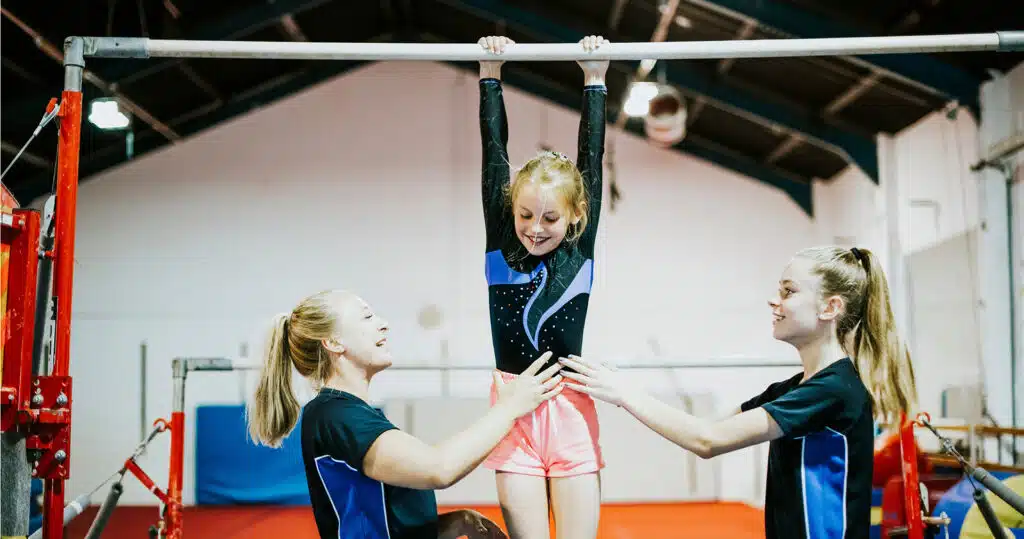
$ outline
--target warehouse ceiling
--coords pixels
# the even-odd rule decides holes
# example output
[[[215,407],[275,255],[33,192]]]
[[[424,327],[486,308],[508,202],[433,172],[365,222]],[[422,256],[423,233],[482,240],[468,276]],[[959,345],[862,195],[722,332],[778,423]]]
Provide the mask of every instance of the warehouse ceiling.
[[[73,35],[182,39],[365,42],[474,42],[483,35],[505,34],[521,43],[574,42],[589,34],[600,34],[618,42],[651,40],[660,24],[668,41],[837,37],[986,32],[1024,28],[1024,12],[1005,0],[867,0],[852,3],[821,0],[265,0],[84,0],[58,11],[45,1],[5,1],[2,23],[2,115],[0,119],[4,168],[33,132],[50,98],[59,96],[63,78],[59,57],[63,38]],[[659,62],[647,77],[672,86],[682,94],[687,107],[687,136],[673,148],[780,188],[811,214],[811,180],[832,178],[849,166],[856,166],[878,181],[876,135],[899,131],[934,111],[955,109],[978,115],[978,87],[994,71],[1005,71],[1024,60],[1021,53],[969,53],[680,61]],[[114,96],[135,108],[131,133],[100,130],[85,121],[82,133],[81,178],[126,161],[130,152],[134,159],[365,63],[333,61],[178,59],[119,60],[88,59],[85,99]],[[570,108],[579,109],[579,68],[570,62],[512,62],[504,66],[505,83]],[[51,191],[57,134],[52,124],[42,132],[3,180],[18,198],[24,202]],[[615,122],[640,61],[615,61],[608,72],[609,120]],[[623,127],[642,136],[642,119],[630,118]],[[451,62],[453,66],[475,71],[475,64]]]

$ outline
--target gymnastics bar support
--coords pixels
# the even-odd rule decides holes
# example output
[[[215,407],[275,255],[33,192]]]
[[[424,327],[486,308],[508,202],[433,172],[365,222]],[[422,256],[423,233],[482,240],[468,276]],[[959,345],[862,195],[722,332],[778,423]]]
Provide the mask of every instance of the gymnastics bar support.
[[[794,39],[608,43],[592,53],[583,53],[577,43],[522,43],[507,48],[500,58],[506,61],[542,61],[751,58],[988,51],[1024,51],[1024,31],[1002,31],[997,32],[966,34]],[[109,37],[85,37],[85,56],[90,57],[121,58],[189,57],[196,58],[241,58],[315,60],[363,60],[485,61],[497,56],[484,51],[478,44],[318,42],[218,41]]]
[[[11,336],[14,347],[7,356],[17,379],[10,379],[6,368],[3,386],[3,430],[18,429],[25,434],[25,449],[33,462],[32,470],[24,472],[26,481],[33,477],[43,480],[44,500],[42,534],[45,539],[62,539],[65,520],[65,482],[70,474],[71,447],[72,381],[69,372],[71,306],[74,264],[75,222],[77,192],[85,41],[79,37],[65,41],[64,60],[65,76],[61,102],[57,112],[60,123],[58,143],[57,182],[53,248],[39,248],[40,222],[38,213],[20,213],[23,230],[16,232],[18,221],[11,223],[11,235],[5,230],[4,237],[31,238],[30,243],[11,253],[11,266],[19,270],[18,279],[11,288],[11,306],[19,324]],[[38,312],[46,309],[50,290],[37,290],[40,259],[45,264],[52,259],[54,266],[52,290],[56,310],[55,352],[52,370],[41,364],[37,373],[33,367],[38,333],[45,330],[36,324]]]
[[[219,371],[250,370],[258,367],[224,358],[176,358],[172,361],[173,383],[173,409],[169,425],[171,440],[168,485],[165,497],[167,506],[165,521],[166,535],[169,539],[180,539],[183,535],[182,494],[183,484],[183,471],[185,411],[185,388],[188,371]]]
[[[908,420],[904,413],[900,419],[900,447],[901,451],[904,507],[907,529],[907,539],[924,539],[924,530],[923,515],[921,505],[921,495],[917,462],[917,446],[914,431],[914,422]]]

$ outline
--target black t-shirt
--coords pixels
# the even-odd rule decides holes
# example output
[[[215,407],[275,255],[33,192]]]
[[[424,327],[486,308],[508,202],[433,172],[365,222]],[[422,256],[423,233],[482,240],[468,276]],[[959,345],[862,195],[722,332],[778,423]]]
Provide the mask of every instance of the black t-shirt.
[[[433,490],[419,490],[386,485],[363,474],[363,458],[376,439],[385,432],[396,428],[381,412],[354,395],[342,391],[325,388],[303,408],[301,427],[302,453],[314,517],[321,537],[335,539],[437,539],[437,508]]]
[[[772,384],[760,395],[744,403],[740,409],[747,411],[760,406],[779,424],[785,436],[770,442],[765,509],[766,539],[861,539],[869,537],[874,443],[872,401],[852,361],[846,357],[823,369],[801,384],[802,372],[789,379]]]

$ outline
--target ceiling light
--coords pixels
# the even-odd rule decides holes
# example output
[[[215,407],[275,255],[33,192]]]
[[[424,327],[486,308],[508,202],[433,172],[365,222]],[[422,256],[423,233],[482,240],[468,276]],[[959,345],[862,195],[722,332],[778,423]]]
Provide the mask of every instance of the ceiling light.
[[[639,82],[631,85],[627,99],[624,105],[623,110],[626,114],[633,117],[646,115],[648,113],[650,100],[658,94],[658,90],[656,84],[651,82]]]
[[[130,119],[125,113],[121,111],[117,99],[105,98],[91,100],[90,111],[88,119],[92,124],[101,129],[110,130],[121,130],[126,128],[131,124]]]

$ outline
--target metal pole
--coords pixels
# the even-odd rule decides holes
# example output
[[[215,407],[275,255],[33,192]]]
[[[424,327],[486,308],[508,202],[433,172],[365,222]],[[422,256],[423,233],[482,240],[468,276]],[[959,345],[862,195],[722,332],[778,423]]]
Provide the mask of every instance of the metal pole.
[[[583,60],[700,59],[826,56],[880,54],[1024,50],[1024,30],[968,34],[798,39],[609,43],[593,53],[584,53],[576,43],[517,44],[507,48],[500,58],[507,61],[564,61]],[[372,61],[385,60],[479,61],[495,58],[476,44],[286,42],[242,41],[166,40],[143,38],[87,37],[87,55],[97,57],[136,58],[169,57],[354,60]]]
[[[147,397],[147,352],[148,346],[145,340],[140,343],[140,439],[144,439],[147,434],[148,428]]]
[[[50,355],[52,351],[52,341],[46,337],[51,335],[51,322],[56,313],[50,310],[53,294],[53,282],[52,278],[53,260],[50,256],[39,257],[36,291],[35,331],[33,337],[33,376],[46,376],[50,369]],[[51,195],[44,204],[42,228],[39,249],[44,252],[50,252],[54,247],[55,205],[56,198]]]
[[[64,60],[65,74],[60,113],[60,132],[58,146],[57,186],[55,218],[55,243],[54,294],[56,305],[55,357],[51,377],[67,377],[69,370],[72,290],[74,265],[75,224],[77,198],[80,136],[82,105],[82,86],[84,66],[84,40],[80,38],[69,38],[65,43]],[[63,535],[63,522],[65,479],[61,478],[44,479],[44,507],[43,530],[45,539],[61,539]],[[65,427],[66,438],[70,446],[70,424]],[[69,415],[71,410],[70,398],[66,405]]]
[[[174,381],[173,392],[173,408],[170,425],[171,433],[171,439],[168,486],[167,493],[168,500],[166,514],[167,537],[171,539],[178,539],[183,535],[181,511],[183,472],[184,432],[185,386],[189,368],[188,361],[176,358],[172,363],[172,368]]]

